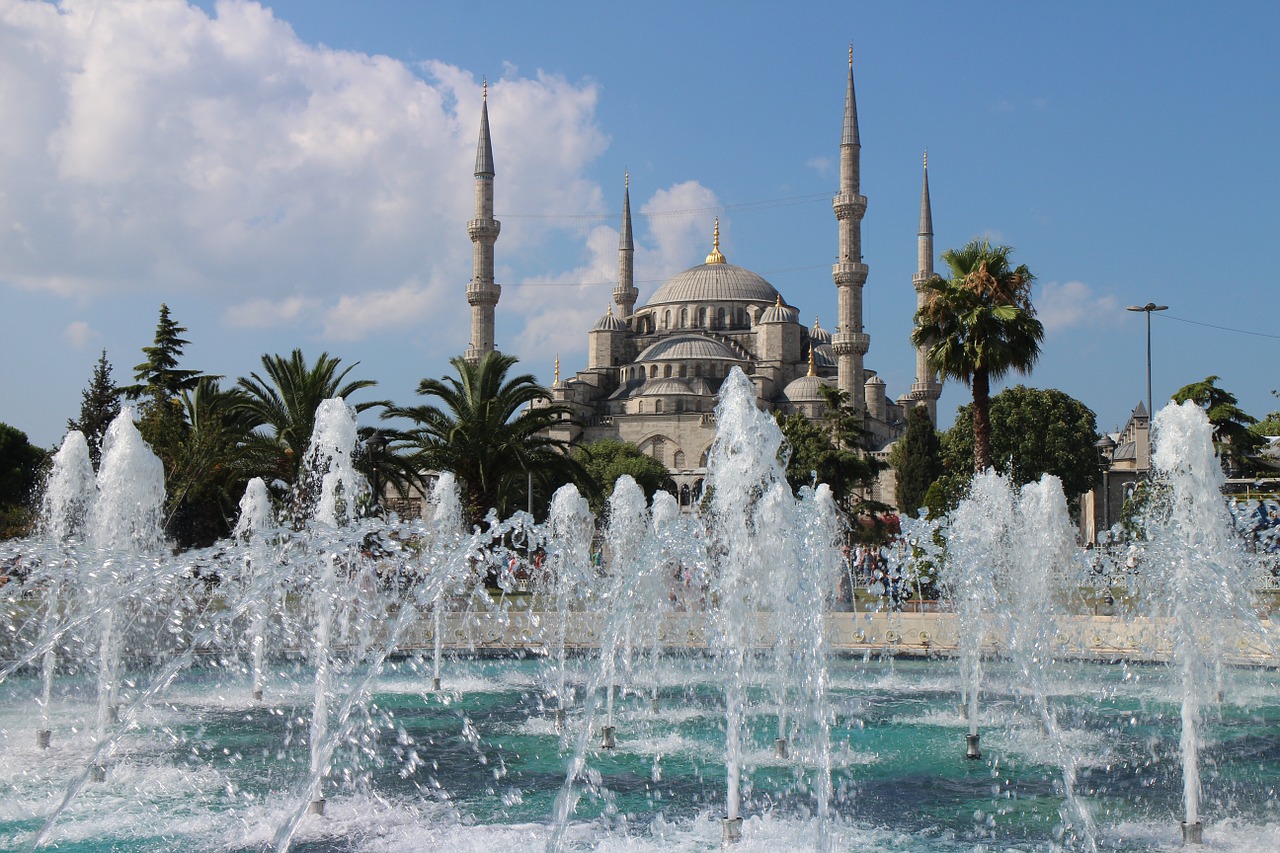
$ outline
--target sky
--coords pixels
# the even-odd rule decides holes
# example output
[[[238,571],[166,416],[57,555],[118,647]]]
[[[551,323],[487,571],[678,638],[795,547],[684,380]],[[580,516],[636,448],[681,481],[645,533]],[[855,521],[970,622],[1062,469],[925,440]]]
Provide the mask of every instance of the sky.
[[[104,349],[118,385],[130,384],[164,305],[187,331],[183,367],[235,379],[260,369],[263,354],[328,353],[379,385],[371,395],[412,406],[420,379],[450,374],[449,360],[467,347],[473,174],[482,82],[487,79],[496,174],[498,347],[548,385],[558,356],[564,376],[586,366],[587,331],[606,310],[615,281],[624,175],[629,171],[641,305],[667,277],[704,260],[719,215],[724,255],[770,280],[805,321],[834,327],[837,224],[832,212],[850,42],[853,46],[862,150],[867,361],[897,398],[915,378],[910,335],[923,152],[927,150],[937,253],[981,237],[1008,246],[1037,276],[1033,299],[1047,334],[1034,372],[1005,381],[1064,391],[1092,408],[1103,431],[1119,428],[1146,393],[1146,317],[1124,308],[1153,302],[1170,306],[1151,320],[1152,382],[1156,407],[1180,386],[1213,375],[1256,418],[1280,408],[1273,255],[1280,230],[1276,34],[1280,4],[1148,2],[1011,3],[482,3],[309,0],[188,2],[180,0],[0,0],[0,418],[46,448],[59,443]],[[947,384],[938,408],[943,427],[970,398],[967,387]]]

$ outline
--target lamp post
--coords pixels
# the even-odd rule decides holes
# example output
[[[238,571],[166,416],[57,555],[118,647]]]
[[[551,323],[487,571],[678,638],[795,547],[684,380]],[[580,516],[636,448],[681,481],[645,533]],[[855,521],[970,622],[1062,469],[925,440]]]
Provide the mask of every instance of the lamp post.
[[[1142,312],[1146,314],[1147,334],[1147,382],[1148,418],[1154,418],[1151,384],[1151,312],[1168,310],[1168,305],[1160,305],[1150,302],[1143,306],[1127,306],[1126,310],[1134,312]]]
[[[387,438],[376,428],[364,441],[369,454],[369,460],[372,483],[371,481],[375,511],[381,515],[382,503],[381,485],[379,479],[379,470],[378,466],[381,454],[387,443]]]

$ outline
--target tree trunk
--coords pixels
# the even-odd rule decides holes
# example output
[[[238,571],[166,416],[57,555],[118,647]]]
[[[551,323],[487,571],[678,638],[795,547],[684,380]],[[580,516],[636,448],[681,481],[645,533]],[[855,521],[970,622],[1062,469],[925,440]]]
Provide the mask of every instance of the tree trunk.
[[[981,473],[993,467],[991,455],[990,391],[988,373],[984,370],[974,372],[971,383],[973,400],[974,465],[976,473]]]

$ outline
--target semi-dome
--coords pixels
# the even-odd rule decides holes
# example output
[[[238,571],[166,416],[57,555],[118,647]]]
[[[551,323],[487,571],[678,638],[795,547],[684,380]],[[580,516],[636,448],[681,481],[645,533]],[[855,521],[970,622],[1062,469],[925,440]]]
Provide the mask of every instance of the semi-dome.
[[[677,378],[658,378],[645,383],[640,392],[641,396],[672,395],[691,395],[697,393],[682,380]]]
[[[815,366],[821,368],[837,369],[837,360],[833,346],[829,343],[825,344],[817,344],[812,346]]]
[[[778,291],[763,277],[747,269],[726,263],[704,263],[681,272],[662,285],[648,301],[647,306],[675,303],[751,302],[759,303],[774,303],[778,297]]]
[[[783,395],[785,399],[793,403],[804,402],[826,401],[822,388],[830,383],[815,375],[807,375],[796,378],[784,388]]]
[[[780,296],[778,296],[774,305],[769,307],[761,316],[759,322],[761,324],[788,323],[797,323],[799,314],[797,309],[784,305]]]
[[[608,312],[596,322],[591,331],[625,332],[629,331],[626,323],[622,320],[614,315],[610,306]]]
[[[680,360],[698,361],[713,360],[723,360],[742,361],[743,357],[728,344],[718,340],[700,335],[676,335],[659,340],[642,351],[637,358],[637,362]]]

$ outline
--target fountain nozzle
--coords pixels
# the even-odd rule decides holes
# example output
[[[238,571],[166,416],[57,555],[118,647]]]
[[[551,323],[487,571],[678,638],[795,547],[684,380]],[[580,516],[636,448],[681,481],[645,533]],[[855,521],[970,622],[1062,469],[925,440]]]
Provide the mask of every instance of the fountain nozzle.
[[[434,692],[440,692],[442,689],[441,682],[441,678],[438,676],[434,676],[432,679],[431,690]]]
[[[263,699],[263,690],[259,688],[260,689],[254,689],[252,693],[252,700],[255,702],[261,702]]]
[[[781,759],[789,759],[789,746],[787,738],[779,737],[774,741],[775,753],[775,757]]]
[[[50,747],[51,739],[51,730],[38,730],[36,733],[36,746],[40,749],[47,749]]]
[[[975,760],[981,759],[982,755],[979,747],[980,735],[976,733],[966,735],[966,759]]]
[[[308,804],[307,813],[313,815],[324,816],[326,805],[326,798],[318,798],[320,799],[313,800]]]
[[[611,749],[616,748],[615,727],[610,725],[602,726],[602,733],[601,748],[606,749]]]
[[[722,821],[722,846],[740,843],[742,834],[742,818],[724,818]]]
[[[1183,842],[1185,844],[1202,844],[1202,832],[1203,826],[1200,820],[1192,823],[1185,822],[1181,823]]]

